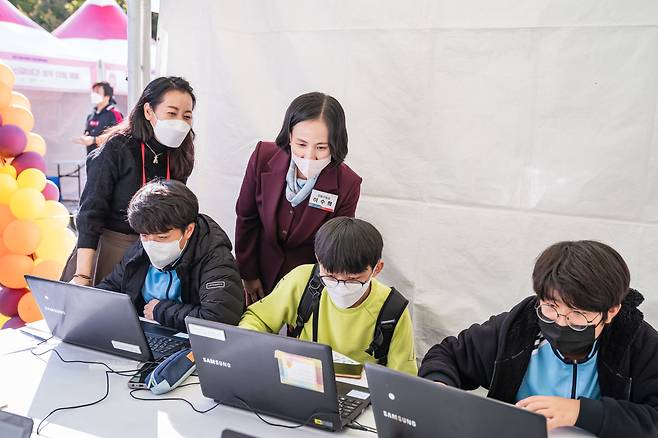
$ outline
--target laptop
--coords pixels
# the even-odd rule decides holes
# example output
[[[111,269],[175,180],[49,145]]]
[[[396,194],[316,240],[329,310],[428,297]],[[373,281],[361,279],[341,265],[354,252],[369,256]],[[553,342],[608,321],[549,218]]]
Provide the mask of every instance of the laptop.
[[[65,342],[143,362],[158,361],[184,348],[189,348],[189,343],[187,339],[176,336],[177,331],[160,325],[140,321],[130,297],[126,294],[109,291],[31,276],[24,276],[52,334]]]
[[[401,373],[378,365],[366,364],[365,368],[371,396],[377,432],[380,438],[445,437],[480,438],[484,436],[491,436],[511,438],[547,438],[546,417],[516,407],[512,405],[444,385],[422,378]]]
[[[340,430],[359,416],[369,406],[370,398],[366,388],[335,381],[331,347],[325,345],[267,333],[262,333],[224,324],[191,317],[186,317],[186,323],[203,395],[222,404],[276,417],[297,423],[334,431]]]
[[[31,418],[25,417],[7,412],[0,411],[0,437],[7,438],[28,438],[31,436],[33,428],[33,421]]]

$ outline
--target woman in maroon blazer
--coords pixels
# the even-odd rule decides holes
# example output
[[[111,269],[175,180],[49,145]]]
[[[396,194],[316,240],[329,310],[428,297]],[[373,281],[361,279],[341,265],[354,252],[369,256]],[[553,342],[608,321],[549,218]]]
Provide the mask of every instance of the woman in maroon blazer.
[[[316,231],[329,219],[339,216],[354,216],[360,193],[361,178],[343,162],[348,152],[348,139],[343,108],[335,98],[318,92],[298,96],[289,106],[280,132],[275,142],[259,142],[250,158],[236,206],[237,217],[235,243],[236,256],[248,304],[268,295],[281,277],[297,266],[315,262],[313,245]]]

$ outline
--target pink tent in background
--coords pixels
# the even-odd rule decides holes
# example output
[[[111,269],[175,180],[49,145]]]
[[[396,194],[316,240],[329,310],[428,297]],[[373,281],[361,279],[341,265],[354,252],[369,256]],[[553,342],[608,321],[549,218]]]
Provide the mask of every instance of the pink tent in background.
[[[72,47],[52,35],[20,12],[7,0],[0,0],[0,59],[12,68],[16,76],[14,89],[26,95],[31,103],[35,124],[34,131],[42,135],[46,141],[48,150],[46,155],[47,175],[57,175],[57,163],[67,160],[83,160],[86,154],[84,147],[72,144],[72,139],[83,132],[86,115],[91,111],[90,92],[91,84],[97,80],[98,72],[98,59]],[[63,183],[62,192],[69,199],[77,196],[77,183],[70,179]]]
[[[0,59],[12,67],[16,75],[16,88],[23,89],[89,93],[89,85],[96,79],[97,65],[95,58],[79,52],[60,41],[20,12],[7,0],[0,0]]]
[[[128,53],[127,30],[127,16],[114,0],[88,0],[72,15],[54,31],[53,35],[80,51],[101,61],[101,77],[115,87],[115,94],[127,95],[127,60]]]

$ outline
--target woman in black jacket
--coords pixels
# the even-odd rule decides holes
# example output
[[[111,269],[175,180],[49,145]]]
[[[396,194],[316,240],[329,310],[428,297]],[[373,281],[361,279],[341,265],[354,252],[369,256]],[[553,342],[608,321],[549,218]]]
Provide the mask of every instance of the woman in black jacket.
[[[107,275],[121,259],[126,250],[137,239],[137,235],[126,220],[126,209],[131,198],[138,189],[154,178],[171,179],[186,182],[193,169],[194,161],[194,133],[192,129],[192,115],[196,100],[191,86],[185,79],[178,77],[161,77],[148,84],[128,118],[104,135],[107,141],[87,157],[87,181],[81,197],[77,218],[78,238],[77,247],[68,262],[62,280],[84,285],[95,285]]]

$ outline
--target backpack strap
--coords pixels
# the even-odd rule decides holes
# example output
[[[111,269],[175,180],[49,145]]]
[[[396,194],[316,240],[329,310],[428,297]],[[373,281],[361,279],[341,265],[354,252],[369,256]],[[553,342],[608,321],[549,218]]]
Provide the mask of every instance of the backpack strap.
[[[379,313],[375,326],[373,340],[366,351],[366,353],[374,357],[381,366],[387,366],[387,358],[391,342],[396,326],[408,304],[408,300],[399,292],[394,288],[392,288]]]
[[[297,311],[297,318],[294,327],[288,331],[288,336],[292,337],[299,338],[305,324],[309,319],[311,315],[314,315],[313,326],[313,341],[317,343],[318,327],[318,316],[320,297],[324,286],[320,279],[319,267],[317,263],[313,266],[313,270],[299,303]]]

